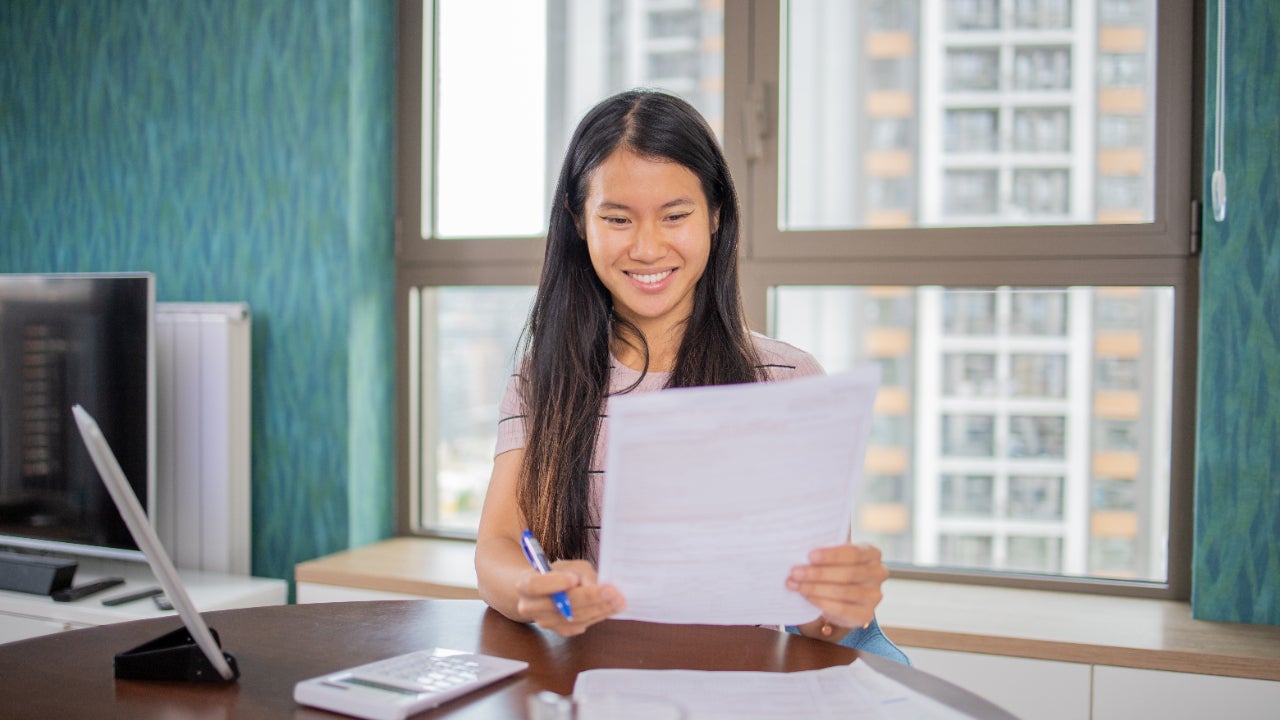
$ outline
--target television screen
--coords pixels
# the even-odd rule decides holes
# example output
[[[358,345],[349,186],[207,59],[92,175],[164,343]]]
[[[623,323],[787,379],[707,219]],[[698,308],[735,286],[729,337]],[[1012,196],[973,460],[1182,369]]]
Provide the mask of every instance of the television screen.
[[[97,420],[144,508],[152,505],[154,481],[154,340],[155,282],[152,274],[0,275],[0,544],[140,560],[140,555],[77,433],[70,407],[81,403]]]

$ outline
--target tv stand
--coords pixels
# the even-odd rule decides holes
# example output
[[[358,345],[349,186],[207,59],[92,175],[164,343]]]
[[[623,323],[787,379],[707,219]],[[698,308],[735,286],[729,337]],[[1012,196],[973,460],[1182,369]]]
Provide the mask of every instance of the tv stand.
[[[113,607],[101,604],[105,599],[159,586],[146,563],[78,557],[79,566],[74,579],[74,586],[115,575],[126,579],[124,584],[74,602],[56,602],[49,596],[0,590],[0,643],[80,628],[133,620],[170,616],[180,623],[175,611],[160,611],[152,600],[145,599]],[[207,611],[284,604],[287,600],[287,582],[280,580],[179,569],[179,574],[198,611]]]

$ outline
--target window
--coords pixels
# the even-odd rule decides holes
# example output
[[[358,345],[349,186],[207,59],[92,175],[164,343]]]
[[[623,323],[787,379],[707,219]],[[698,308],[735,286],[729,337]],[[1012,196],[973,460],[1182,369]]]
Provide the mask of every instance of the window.
[[[960,475],[948,474],[941,477],[940,513],[947,516],[992,516],[995,511],[994,477],[987,475]]]
[[[947,111],[946,130],[947,134],[946,149],[948,153],[979,152],[994,152],[998,150],[1000,136],[999,129],[999,111],[993,108],[972,109],[968,108],[955,108]]]
[[[862,537],[909,554],[887,557],[916,566],[954,566],[963,533],[978,530],[992,541],[983,568],[1100,577],[1153,580],[1167,572],[1166,555],[1138,534],[1165,533],[1164,516],[1151,511],[1168,491],[1167,463],[1171,417],[1164,400],[1171,391],[1169,369],[1174,293],[1168,288],[1081,287],[1063,288],[821,287],[786,285],[773,289],[773,314],[780,338],[813,350],[829,372],[849,369],[870,359],[912,369],[884,379],[876,423],[895,417],[899,433],[873,433],[865,472],[901,478],[900,500],[859,495],[858,527]],[[1117,540],[1126,540],[1129,555],[1118,565]],[[1034,542],[1024,537],[1030,521],[1036,523]],[[1016,546],[1027,551],[1015,562],[1011,554]],[[839,318],[839,334],[825,318]]]
[[[1067,367],[1068,355],[1053,353],[1023,353],[1010,355],[1010,395],[1014,397],[1043,398],[1066,398],[1067,386]]]
[[[662,87],[693,102],[718,130],[737,181],[743,209],[743,295],[753,327],[812,351],[831,373],[868,362],[882,368],[882,387],[852,525],[859,538],[877,543],[901,576],[950,574],[1002,583],[1000,572],[1033,573],[1052,579],[1017,583],[1097,590],[1184,597],[1188,582],[1196,258],[1190,251],[1192,128],[1191,8],[1150,0],[758,0],[724,3],[695,0],[486,0],[401,0],[397,287],[401,327],[401,530],[467,536],[490,470],[496,412],[540,267],[546,208],[567,137],[587,107],[614,91],[639,86]]]
[[[997,48],[956,48],[947,51],[946,90],[951,91],[995,91],[999,85],[999,76],[1000,54]]]
[[[1013,24],[1015,28],[1036,29],[1065,29],[1070,27],[1072,22],[1071,5],[1071,0],[1015,0]]]
[[[1060,153],[1069,152],[1071,143],[1070,110],[1066,108],[1014,108],[1013,113],[1014,123],[1013,150],[1018,152],[1039,153]]]
[[[476,528],[492,462],[499,402],[512,371],[514,349],[533,297],[533,287],[448,286],[416,289],[408,297],[415,312],[408,330],[412,346],[430,351],[432,356],[418,359],[420,366],[434,370],[418,376],[421,383],[421,428],[431,428],[432,444],[423,448],[422,459],[434,472],[435,492],[418,494],[418,510],[421,523],[446,532],[472,532]]]

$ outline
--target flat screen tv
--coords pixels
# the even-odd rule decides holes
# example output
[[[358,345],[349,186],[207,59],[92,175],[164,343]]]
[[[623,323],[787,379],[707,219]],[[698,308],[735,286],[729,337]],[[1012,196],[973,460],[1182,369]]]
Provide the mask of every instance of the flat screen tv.
[[[90,274],[0,274],[0,546],[143,561],[78,435],[71,407],[81,403],[97,420],[144,508],[152,519],[155,493],[155,279],[151,273]]]

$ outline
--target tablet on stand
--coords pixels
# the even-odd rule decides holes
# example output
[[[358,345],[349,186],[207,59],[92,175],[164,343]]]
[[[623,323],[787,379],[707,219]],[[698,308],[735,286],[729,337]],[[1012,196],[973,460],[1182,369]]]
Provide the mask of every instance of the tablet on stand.
[[[120,679],[234,682],[240,675],[233,656],[222,651],[216,632],[209,628],[197,611],[171,560],[159,541],[119,464],[115,455],[96,422],[84,408],[78,404],[72,408],[81,436],[96,467],[138,547],[143,553],[152,571],[182,620],[183,627],[142,645],[114,656],[114,676]]]

